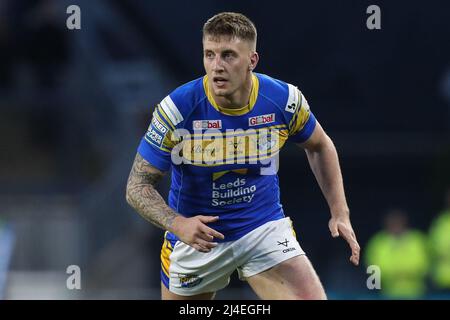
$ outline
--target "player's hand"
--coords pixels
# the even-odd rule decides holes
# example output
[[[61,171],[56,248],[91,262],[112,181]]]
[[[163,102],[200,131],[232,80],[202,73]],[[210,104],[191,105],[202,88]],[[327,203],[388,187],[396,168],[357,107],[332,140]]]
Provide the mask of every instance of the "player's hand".
[[[217,246],[217,243],[213,241],[215,239],[213,238],[224,239],[224,235],[207,226],[207,224],[217,221],[220,217],[206,216],[199,215],[189,218],[187,218],[180,216],[175,219],[173,225],[173,229],[176,236],[182,241],[200,252],[209,252],[213,248]]]
[[[350,246],[352,253],[350,260],[356,267],[359,263],[360,253],[360,247],[357,241],[355,234],[351,225],[349,217],[345,216],[346,217],[332,217],[329,221],[329,228],[333,238],[340,236],[344,238]]]

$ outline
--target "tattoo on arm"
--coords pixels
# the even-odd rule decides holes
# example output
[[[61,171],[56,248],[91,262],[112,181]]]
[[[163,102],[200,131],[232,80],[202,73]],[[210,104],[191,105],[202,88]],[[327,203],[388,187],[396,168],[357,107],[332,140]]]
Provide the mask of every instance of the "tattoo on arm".
[[[137,154],[132,167],[127,183],[126,198],[128,202],[142,217],[159,227],[166,230],[170,229],[174,219],[179,215],[167,205],[164,200],[155,188],[155,186],[164,175],[162,172],[152,166],[139,154]]]

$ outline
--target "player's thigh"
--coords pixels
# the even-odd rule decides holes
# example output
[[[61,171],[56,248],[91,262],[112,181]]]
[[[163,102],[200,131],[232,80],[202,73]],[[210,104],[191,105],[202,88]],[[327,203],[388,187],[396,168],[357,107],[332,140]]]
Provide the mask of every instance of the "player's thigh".
[[[215,295],[215,292],[205,293],[189,296],[183,296],[170,292],[165,285],[161,282],[161,299],[164,300],[210,300],[214,299]]]
[[[286,300],[295,299],[312,299],[314,300],[327,299],[322,285],[312,265],[306,255],[300,255],[284,261],[272,268],[250,277],[246,279],[257,295],[262,299],[269,299],[273,300],[278,299]]]

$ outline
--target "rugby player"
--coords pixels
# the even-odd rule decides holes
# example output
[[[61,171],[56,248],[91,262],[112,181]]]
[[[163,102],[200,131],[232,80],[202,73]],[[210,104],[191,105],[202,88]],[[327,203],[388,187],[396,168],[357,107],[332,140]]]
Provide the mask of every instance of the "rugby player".
[[[212,299],[217,291],[226,287],[233,272],[237,269],[240,279],[247,281],[260,299],[325,299],[326,295],[318,276],[298,242],[289,217],[285,215],[281,204],[277,170],[279,152],[288,140],[305,150],[311,168],[330,208],[329,228],[333,237],[343,236],[351,248],[350,262],[358,266],[360,249],[350,220],[337,153],[333,143],[311,111],[306,98],[296,86],[254,71],[260,59],[256,51],[257,33],[255,26],[247,17],[238,13],[225,12],[213,16],[203,26],[203,59],[206,75],[180,86],[164,98],[156,107],[148,130],[140,142],[127,184],[126,198],[129,204],[147,220],[166,231],[161,252],[161,285],[162,299]],[[167,204],[155,188],[156,184],[171,169],[172,171],[170,192]]]

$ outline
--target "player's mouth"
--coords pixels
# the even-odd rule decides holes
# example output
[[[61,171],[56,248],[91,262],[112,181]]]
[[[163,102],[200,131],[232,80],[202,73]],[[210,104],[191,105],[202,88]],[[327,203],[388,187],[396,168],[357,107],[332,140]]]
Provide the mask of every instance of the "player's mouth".
[[[225,84],[229,81],[225,78],[221,77],[213,77],[213,82],[217,87],[221,87],[225,86]]]

